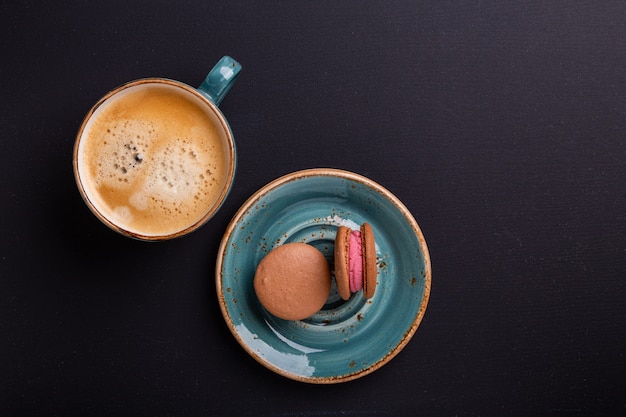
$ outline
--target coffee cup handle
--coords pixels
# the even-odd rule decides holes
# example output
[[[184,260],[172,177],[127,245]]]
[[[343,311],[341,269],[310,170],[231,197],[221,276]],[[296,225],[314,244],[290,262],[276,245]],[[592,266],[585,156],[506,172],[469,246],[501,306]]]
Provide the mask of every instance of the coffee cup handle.
[[[239,63],[229,56],[224,56],[215,65],[198,88],[198,90],[211,100],[215,105],[219,105],[234,83],[242,67]]]

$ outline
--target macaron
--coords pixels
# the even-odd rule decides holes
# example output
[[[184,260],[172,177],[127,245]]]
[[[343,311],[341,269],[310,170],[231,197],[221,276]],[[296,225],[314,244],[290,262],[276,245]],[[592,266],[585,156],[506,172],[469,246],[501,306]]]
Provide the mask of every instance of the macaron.
[[[335,276],[339,294],[344,300],[348,300],[352,294],[362,290],[365,298],[371,298],[375,292],[377,281],[377,271],[375,241],[372,227],[367,223],[363,223],[358,231],[342,225],[337,231],[334,254]]]
[[[279,318],[287,320],[302,320],[314,314],[323,307],[329,295],[331,286],[331,280],[330,266],[324,255],[315,247],[306,243],[294,242],[276,247],[263,258],[257,267],[253,283],[256,294],[263,307],[270,313]]]

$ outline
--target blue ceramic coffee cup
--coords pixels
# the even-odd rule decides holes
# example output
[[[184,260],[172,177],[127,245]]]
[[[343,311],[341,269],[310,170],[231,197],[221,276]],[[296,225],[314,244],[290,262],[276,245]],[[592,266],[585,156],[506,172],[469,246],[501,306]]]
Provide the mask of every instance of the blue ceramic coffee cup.
[[[125,236],[148,241],[157,241],[180,237],[198,229],[216,213],[225,200],[233,183],[236,167],[236,148],[231,128],[218,106],[230,89],[242,68],[234,59],[224,56],[212,69],[198,88],[166,78],[147,78],[129,82],[109,92],[94,105],[84,119],[77,135],[73,156],[74,174],[80,193],[90,210],[107,226]]]

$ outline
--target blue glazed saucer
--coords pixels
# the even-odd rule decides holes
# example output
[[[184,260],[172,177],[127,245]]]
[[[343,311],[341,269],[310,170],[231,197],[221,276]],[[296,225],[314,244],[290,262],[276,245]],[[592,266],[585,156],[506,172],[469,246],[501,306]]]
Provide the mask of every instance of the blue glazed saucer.
[[[431,267],[426,243],[418,225],[406,207],[386,189],[369,179],[351,172],[333,169],[310,169],[289,174],[266,185],[249,198],[232,219],[220,244],[216,268],[216,281],[219,304],[229,329],[247,353],[267,368],[288,378],[308,383],[337,383],[355,379],[371,373],[391,360],[410,340],[420,324],[428,302],[431,283]],[[326,257],[333,269],[334,241],[338,227],[345,225],[357,230],[364,221],[370,223],[375,233],[378,271],[378,282],[374,296],[366,300],[360,291],[346,301],[340,298],[334,284],[325,306],[317,313],[303,321],[287,321],[274,317],[263,309],[254,292],[253,283],[256,267],[264,256],[275,247],[290,242],[305,242],[318,248]]]

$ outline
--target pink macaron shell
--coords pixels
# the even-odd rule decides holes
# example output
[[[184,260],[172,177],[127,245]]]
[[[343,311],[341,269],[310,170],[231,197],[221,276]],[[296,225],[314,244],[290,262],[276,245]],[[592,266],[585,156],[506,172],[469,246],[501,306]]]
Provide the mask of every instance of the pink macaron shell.
[[[354,230],[350,233],[349,240],[349,288],[352,293],[359,291],[363,288],[363,269],[362,246],[361,235],[360,231]]]

